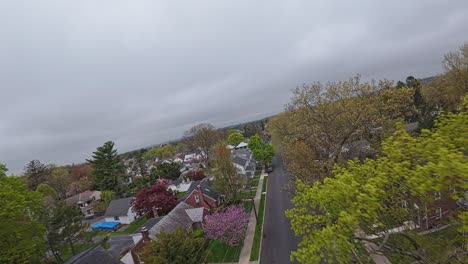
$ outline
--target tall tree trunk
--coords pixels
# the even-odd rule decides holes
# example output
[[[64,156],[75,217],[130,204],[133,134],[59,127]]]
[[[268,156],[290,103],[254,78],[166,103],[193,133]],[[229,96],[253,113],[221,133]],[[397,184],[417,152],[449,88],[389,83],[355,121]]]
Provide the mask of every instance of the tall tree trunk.
[[[67,237],[67,238],[72,254],[72,255],[76,255],[74,246],[72,240],[70,236]]]

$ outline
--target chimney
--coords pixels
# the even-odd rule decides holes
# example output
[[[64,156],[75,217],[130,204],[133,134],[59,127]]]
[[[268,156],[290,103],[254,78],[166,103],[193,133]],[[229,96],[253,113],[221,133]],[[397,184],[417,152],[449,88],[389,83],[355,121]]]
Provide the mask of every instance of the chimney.
[[[154,217],[155,218],[159,216],[158,212],[158,208],[157,207],[153,207],[152,210]]]
[[[149,232],[147,228],[146,227],[142,227],[141,230],[142,237],[144,242],[150,241],[149,234]]]
[[[200,202],[201,206],[205,208],[208,212],[210,211],[211,207],[205,200],[204,195],[202,189],[200,185],[197,186],[198,191],[199,199],[200,197]]]

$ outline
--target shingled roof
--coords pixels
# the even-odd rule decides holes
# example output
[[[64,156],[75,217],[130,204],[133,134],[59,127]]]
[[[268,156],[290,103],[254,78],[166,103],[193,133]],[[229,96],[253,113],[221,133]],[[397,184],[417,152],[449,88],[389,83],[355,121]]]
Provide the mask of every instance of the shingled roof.
[[[132,197],[128,197],[130,198],[125,198],[114,200],[111,201],[107,210],[106,211],[104,216],[126,216],[130,207],[131,207],[131,202],[134,198]]]
[[[194,223],[189,216],[186,211],[186,209],[193,209],[193,207],[189,205],[184,202],[180,202],[170,213],[165,216],[154,226],[149,230],[149,235],[151,239],[155,240],[157,235],[163,230],[167,233],[171,233],[175,231],[178,227],[188,228]]]
[[[75,256],[64,264],[123,264],[123,262],[119,261],[120,260],[114,258],[106,252],[106,251],[103,247],[99,245]]]
[[[191,193],[191,192],[199,186],[202,188],[203,194],[217,201],[220,196],[220,194],[216,191],[212,185],[212,182],[207,178],[204,179],[200,181],[193,181],[187,192],[188,195],[184,197],[184,201]]]

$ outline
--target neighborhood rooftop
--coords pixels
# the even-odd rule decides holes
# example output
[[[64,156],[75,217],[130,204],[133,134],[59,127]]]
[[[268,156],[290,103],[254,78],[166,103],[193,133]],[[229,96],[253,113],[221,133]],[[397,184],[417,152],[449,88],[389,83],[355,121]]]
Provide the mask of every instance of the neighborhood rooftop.
[[[105,211],[105,216],[110,216],[127,215],[128,210],[131,206],[131,201],[133,200],[133,196],[128,198],[124,198],[115,200],[112,200],[106,212]]]

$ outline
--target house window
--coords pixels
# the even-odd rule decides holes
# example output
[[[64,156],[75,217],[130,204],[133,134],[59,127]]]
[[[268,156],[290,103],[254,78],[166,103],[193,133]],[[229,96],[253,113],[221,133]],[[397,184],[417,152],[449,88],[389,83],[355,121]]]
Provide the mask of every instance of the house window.
[[[406,200],[402,200],[401,202],[402,206],[402,208],[407,209],[408,208],[408,204]]]
[[[435,196],[434,194],[435,200],[440,200],[441,198],[441,193],[439,192],[435,192]]]
[[[86,214],[88,215],[91,215],[91,210],[86,210]]]
[[[197,204],[200,203],[200,200],[198,195],[196,193],[195,197],[195,201]]]
[[[119,216],[114,216],[114,220],[117,221],[121,220],[120,219]]]
[[[439,207],[436,209],[436,219],[441,219],[442,217],[442,209],[443,208]]]

